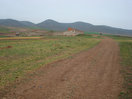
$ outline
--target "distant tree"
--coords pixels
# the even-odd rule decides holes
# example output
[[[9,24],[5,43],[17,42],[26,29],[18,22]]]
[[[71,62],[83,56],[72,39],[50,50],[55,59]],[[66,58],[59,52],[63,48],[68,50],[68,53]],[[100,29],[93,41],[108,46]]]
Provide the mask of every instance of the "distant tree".
[[[53,30],[48,31],[51,33],[56,32]]]
[[[99,34],[102,35],[102,33]]]

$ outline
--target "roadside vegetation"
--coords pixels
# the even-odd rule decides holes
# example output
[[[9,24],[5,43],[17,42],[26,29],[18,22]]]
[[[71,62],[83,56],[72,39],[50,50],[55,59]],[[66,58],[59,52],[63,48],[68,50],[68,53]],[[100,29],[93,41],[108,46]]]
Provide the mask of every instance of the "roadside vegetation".
[[[115,36],[111,36],[112,38],[119,42],[120,50],[121,62],[122,68],[121,73],[123,74],[124,80],[123,87],[123,91],[120,93],[119,98],[122,99],[132,99],[132,38],[130,37],[123,37]]]
[[[73,37],[55,36],[49,36],[41,38],[37,39],[18,39],[22,37],[15,37],[15,39],[13,39],[7,40],[9,39],[0,40],[0,89],[2,89],[6,86],[11,84],[17,80],[22,78],[27,75],[26,74],[26,73],[34,71],[34,70],[43,66],[47,64],[70,56],[81,51],[86,50],[93,47],[99,43],[100,41],[99,39],[90,37],[88,36],[77,36]]]

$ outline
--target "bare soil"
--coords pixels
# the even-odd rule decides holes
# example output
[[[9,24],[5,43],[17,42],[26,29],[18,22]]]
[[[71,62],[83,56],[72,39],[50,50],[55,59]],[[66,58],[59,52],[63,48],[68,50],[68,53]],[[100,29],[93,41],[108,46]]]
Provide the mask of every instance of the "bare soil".
[[[0,47],[0,51],[2,49],[4,49],[12,48],[12,46],[8,46],[6,47]]]
[[[75,55],[74,56],[67,59],[61,60],[43,67],[36,71],[36,75],[31,78],[29,78],[30,80],[18,85],[16,85],[16,88],[12,89],[5,97],[4,95],[4,99],[118,99],[118,95],[121,89],[122,82],[122,78],[120,74],[119,55],[119,49],[117,43],[111,39],[107,38],[105,38],[95,47],[88,50]]]

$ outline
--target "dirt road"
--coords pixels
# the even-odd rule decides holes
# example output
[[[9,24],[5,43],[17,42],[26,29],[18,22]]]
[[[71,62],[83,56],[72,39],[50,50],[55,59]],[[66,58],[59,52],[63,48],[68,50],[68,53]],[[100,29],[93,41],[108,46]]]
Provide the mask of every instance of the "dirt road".
[[[120,68],[119,63],[119,49],[117,43],[111,39],[107,38],[102,40],[102,42],[95,47],[90,49],[90,50],[82,52],[70,58],[56,62],[52,64],[50,64],[43,68],[37,71],[38,76],[33,77],[32,80],[29,81],[24,84],[19,85],[8,94],[7,94],[5,99],[118,99],[118,95],[120,91],[121,87],[121,76],[119,72]]]

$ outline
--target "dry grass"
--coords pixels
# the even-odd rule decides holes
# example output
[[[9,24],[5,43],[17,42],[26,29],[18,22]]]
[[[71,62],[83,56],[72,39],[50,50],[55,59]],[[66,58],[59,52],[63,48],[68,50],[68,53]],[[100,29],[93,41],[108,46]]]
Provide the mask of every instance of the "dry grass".
[[[0,40],[17,40],[30,39],[40,39],[44,37],[3,37],[5,38],[0,38]]]

